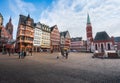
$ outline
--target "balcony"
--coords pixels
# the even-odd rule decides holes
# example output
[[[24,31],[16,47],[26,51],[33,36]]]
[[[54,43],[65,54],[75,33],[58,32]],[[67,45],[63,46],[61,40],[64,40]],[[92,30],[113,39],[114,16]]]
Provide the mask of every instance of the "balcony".
[[[18,40],[17,43],[21,43],[19,42],[23,43],[21,42],[29,43],[33,43],[33,41],[25,40]]]

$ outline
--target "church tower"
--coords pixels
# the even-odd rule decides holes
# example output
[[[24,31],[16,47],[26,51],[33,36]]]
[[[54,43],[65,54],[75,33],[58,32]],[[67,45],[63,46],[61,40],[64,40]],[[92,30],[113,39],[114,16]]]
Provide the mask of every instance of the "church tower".
[[[7,31],[11,36],[13,39],[13,26],[11,16],[9,20],[9,21],[6,25],[6,29]]]
[[[0,14],[0,27],[4,26],[3,25],[3,17],[1,13]]]
[[[93,41],[92,28],[89,15],[88,13],[87,18],[87,24],[86,29],[87,41],[87,47],[88,45],[87,49],[90,50],[91,48],[91,44]]]
[[[1,39],[1,35],[3,24],[3,17],[1,13],[0,14],[0,37]]]

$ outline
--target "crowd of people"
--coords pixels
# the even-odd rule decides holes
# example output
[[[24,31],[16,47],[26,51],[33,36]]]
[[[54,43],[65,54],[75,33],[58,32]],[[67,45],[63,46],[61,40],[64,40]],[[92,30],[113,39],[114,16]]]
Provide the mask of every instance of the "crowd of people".
[[[18,53],[19,55],[19,59],[22,59],[26,57],[26,54],[27,56],[29,52],[30,53],[32,57],[32,51],[28,51],[30,52],[26,51],[23,50]]]
[[[31,55],[32,57],[32,51],[28,51],[22,50],[23,51],[19,51],[18,54],[19,58],[18,56],[19,59],[23,59],[27,56],[25,55]],[[68,59],[69,51],[69,49],[65,48],[60,48],[60,52],[63,58]],[[11,55],[10,48],[7,52],[9,55],[10,56]],[[59,59],[59,56],[57,56],[57,59]],[[53,50],[50,52],[53,53]]]

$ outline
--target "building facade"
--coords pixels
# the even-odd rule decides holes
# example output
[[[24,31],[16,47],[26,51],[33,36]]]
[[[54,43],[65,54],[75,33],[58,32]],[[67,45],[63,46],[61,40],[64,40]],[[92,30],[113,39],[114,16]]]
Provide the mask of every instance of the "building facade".
[[[50,37],[51,43],[50,41],[51,45],[50,48],[51,46],[51,51],[60,51],[60,33],[58,29],[57,25],[55,25],[51,27],[51,32]]]
[[[35,23],[34,26],[34,42],[33,40],[34,50],[35,52],[39,52],[41,48],[42,40],[42,32],[41,23],[39,22],[37,23]]]
[[[86,30],[87,42],[87,51],[91,51],[91,48],[93,40],[92,30],[92,26],[90,20],[89,13],[87,16],[87,23]]]
[[[17,40],[16,45],[16,50],[19,51],[25,50],[26,51],[31,51],[33,47],[34,32],[34,20],[29,16],[31,15],[26,16],[22,15],[20,15],[19,20],[17,31],[16,42]]]
[[[70,35],[68,31],[63,31],[65,32],[61,32],[60,35],[60,47],[63,48],[70,49],[71,40],[70,39]]]
[[[115,45],[115,50],[120,50],[120,37],[114,37]]]
[[[71,38],[71,41],[70,50],[74,52],[75,51],[79,52],[82,51],[86,51],[85,41],[82,40],[82,37],[78,37],[74,38]]]
[[[104,31],[100,32],[97,32],[96,37],[95,35],[93,46],[94,44],[94,49],[98,51],[99,52],[104,52],[108,50],[114,50],[114,38],[112,37],[110,38],[108,34]]]
[[[50,30],[49,26],[45,25],[46,24],[41,24],[42,34],[41,46],[41,50],[46,51],[50,50]]]
[[[2,53],[7,52],[7,48],[6,50],[7,46],[6,48],[8,41],[10,41],[12,38],[12,34],[11,36],[5,27],[4,29],[3,22],[3,17],[1,13],[0,14],[0,51],[4,52]],[[11,22],[11,24],[12,24],[12,23]]]

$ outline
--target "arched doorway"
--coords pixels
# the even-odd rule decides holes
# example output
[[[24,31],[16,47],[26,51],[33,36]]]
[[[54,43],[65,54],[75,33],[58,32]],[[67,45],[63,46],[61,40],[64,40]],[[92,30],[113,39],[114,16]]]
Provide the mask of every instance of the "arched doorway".
[[[95,49],[98,50],[97,45],[96,43],[95,45]]]
[[[108,43],[108,50],[111,50],[110,45],[110,43]]]
[[[102,43],[101,46],[101,52],[104,52],[104,47]]]

